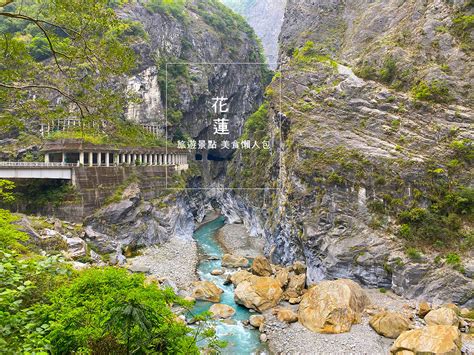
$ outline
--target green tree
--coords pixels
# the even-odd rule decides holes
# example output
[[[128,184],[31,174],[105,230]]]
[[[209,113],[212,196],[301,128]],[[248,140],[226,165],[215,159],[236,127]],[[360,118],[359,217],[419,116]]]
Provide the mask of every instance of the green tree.
[[[151,352],[158,353],[175,353],[198,354],[199,350],[194,339],[193,330],[177,320],[170,308],[171,304],[189,308],[189,303],[176,296],[171,289],[161,290],[154,284],[144,285],[144,275],[130,274],[124,269],[108,267],[109,268],[94,268],[81,272],[78,277],[53,292],[50,298],[50,304],[38,306],[34,311],[42,315],[41,324],[50,324],[50,331],[45,337],[50,345],[53,353],[93,352],[122,353],[126,354]]]
[[[8,210],[0,209],[0,249],[3,249],[17,251],[25,251],[25,247],[20,242],[25,241],[29,238],[25,233],[20,231],[18,226],[14,224],[19,218],[15,216]],[[10,202],[14,201],[14,197],[12,191],[16,185],[12,181],[0,179],[0,202]]]
[[[0,179],[0,201],[7,202],[12,202],[14,199],[12,191],[13,190],[15,186],[14,182],[8,180],[2,179]]]
[[[31,307],[36,304],[47,301],[47,293],[61,284],[71,271],[66,264],[59,263],[59,256],[41,257],[33,255],[28,257],[0,248],[0,348],[3,353],[10,354],[43,352],[50,348],[45,336],[49,331],[49,324],[39,324],[37,314]]]
[[[118,87],[112,87],[111,82],[114,78],[127,73],[134,67],[135,58],[132,48],[127,45],[129,38],[126,34],[132,24],[118,18],[111,6],[120,6],[124,1],[114,2],[110,5],[108,0],[0,0],[0,122],[7,122],[15,117],[30,118],[41,117],[46,120],[74,116],[80,117],[84,122],[118,117],[122,113],[127,94]]]

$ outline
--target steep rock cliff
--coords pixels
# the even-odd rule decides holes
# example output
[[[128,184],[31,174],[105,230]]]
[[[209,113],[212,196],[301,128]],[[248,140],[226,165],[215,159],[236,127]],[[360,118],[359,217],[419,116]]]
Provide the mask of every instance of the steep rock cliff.
[[[472,55],[466,49],[470,42],[465,36],[456,37],[456,19],[472,10],[459,2],[425,1],[344,2],[340,1],[293,1],[289,0],[280,37],[282,66],[267,91],[266,104],[266,133],[275,144],[270,156],[262,160],[259,152],[237,154],[228,173],[228,181],[235,187],[261,187],[267,190],[226,192],[213,199],[220,201],[230,220],[242,220],[253,233],[266,239],[266,253],[276,262],[288,264],[298,259],[307,262],[309,283],[325,279],[348,277],[372,287],[391,287],[396,293],[415,298],[426,298],[439,302],[450,301],[473,306],[472,241],[473,109],[466,86],[472,79]],[[438,75],[441,63],[433,62],[431,51],[438,57],[446,58],[449,67],[457,68]],[[389,38],[402,33],[409,22],[412,39],[395,42]],[[423,43],[431,43],[433,38],[446,40],[449,45],[423,47]],[[403,76],[405,65],[412,65],[412,76]],[[429,31],[444,25],[446,30]],[[280,84],[283,101],[280,108]]]
[[[207,139],[212,132],[212,120],[210,116],[214,97],[227,97],[230,110],[228,116],[231,141],[240,135],[244,120],[261,102],[265,77],[268,73],[264,65],[245,65],[237,63],[259,63],[261,55],[257,40],[252,30],[242,18],[216,0],[206,0],[163,6],[142,5],[138,3],[126,6],[121,12],[121,16],[137,24],[143,31],[145,40],[135,44],[135,50],[140,54],[138,68],[135,75],[128,79],[128,88],[137,94],[138,100],[130,104],[127,110],[127,119],[144,123],[156,123],[163,134],[167,128],[168,139],[180,139],[184,132],[194,139]]]
[[[422,1],[418,0],[402,1],[396,0],[376,1],[358,0],[354,1],[328,0],[289,0],[280,37],[281,49],[280,54],[282,60],[291,56],[294,49],[302,46],[308,41],[313,41],[316,50],[353,67],[361,76],[381,81],[397,90],[408,91],[414,88],[421,82],[428,84],[434,82],[446,89],[444,100],[473,101],[472,86],[474,75],[472,64],[473,37],[472,18],[472,2],[462,0],[450,1],[438,0]]]
[[[222,0],[222,2],[244,17],[254,30],[262,42],[266,58],[272,69],[277,67],[279,47],[278,39],[283,20],[287,0],[248,0],[244,1],[236,0]]]

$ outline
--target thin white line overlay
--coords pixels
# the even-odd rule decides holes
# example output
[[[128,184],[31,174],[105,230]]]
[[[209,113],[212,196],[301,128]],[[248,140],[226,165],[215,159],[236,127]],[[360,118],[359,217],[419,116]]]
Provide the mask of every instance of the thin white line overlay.
[[[279,146],[279,161],[278,184],[278,188],[266,187],[252,187],[248,188],[238,187],[234,188],[228,187],[210,187],[188,188],[184,188],[168,187],[168,170],[165,171],[165,189],[170,190],[183,190],[187,191],[198,190],[261,190],[265,191],[280,190],[282,189],[281,177],[282,173],[282,93],[282,71],[277,69],[274,73],[275,76],[279,72],[279,108],[278,112],[279,120],[279,133],[280,139]],[[274,65],[278,67],[280,63],[267,63],[245,62],[167,62],[165,65],[165,153],[168,154],[168,65],[187,65],[191,66],[200,65],[242,65],[265,66]]]

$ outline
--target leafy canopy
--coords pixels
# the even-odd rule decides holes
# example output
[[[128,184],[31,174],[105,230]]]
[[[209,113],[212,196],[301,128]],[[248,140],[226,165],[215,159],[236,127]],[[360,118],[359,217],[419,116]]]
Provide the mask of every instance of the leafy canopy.
[[[134,67],[135,59],[133,51],[129,45],[134,37],[129,35],[135,24],[119,19],[111,7],[120,6],[124,1],[92,0],[0,0],[0,93],[0,122],[7,122],[15,117],[30,118],[40,117],[46,120],[69,117],[74,115],[88,121],[117,117],[122,112],[126,98],[125,89],[111,86],[111,79],[127,73]]]
[[[43,324],[51,324],[46,338],[54,353],[90,352],[95,353],[134,353],[138,352],[175,353],[199,353],[190,328],[178,321],[170,308],[171,303],[188,307],[189,304],[176,296],[171,289],[161,290],[154,283],[144,285],[144,275],[130,274],[124,269],[108,267],[110,268],[94,268],[84,271],[75,279],[54,291],[50,297],[50,304],[37,306],[35,310],[39,315]]]

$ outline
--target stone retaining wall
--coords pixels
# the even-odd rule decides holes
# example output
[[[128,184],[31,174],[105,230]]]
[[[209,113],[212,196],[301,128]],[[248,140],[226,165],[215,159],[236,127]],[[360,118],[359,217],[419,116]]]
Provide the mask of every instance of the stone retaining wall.
[[[66,201],[56,208],[54,208],[53,215],[61,219],[77,222],[81,222],[86,216],[93,214],[95,210],[103,206],[108,198],[114,195],[117,189],[136,178],[136,180],[145,199],[152,199],[157,196],[159,192],[165,188],[166,180],[166,169],[168,169],[168,182],[176,172],[174,166],[117,166],[115,167],[73,167],[73,182],[75,186],[75,193]]]

